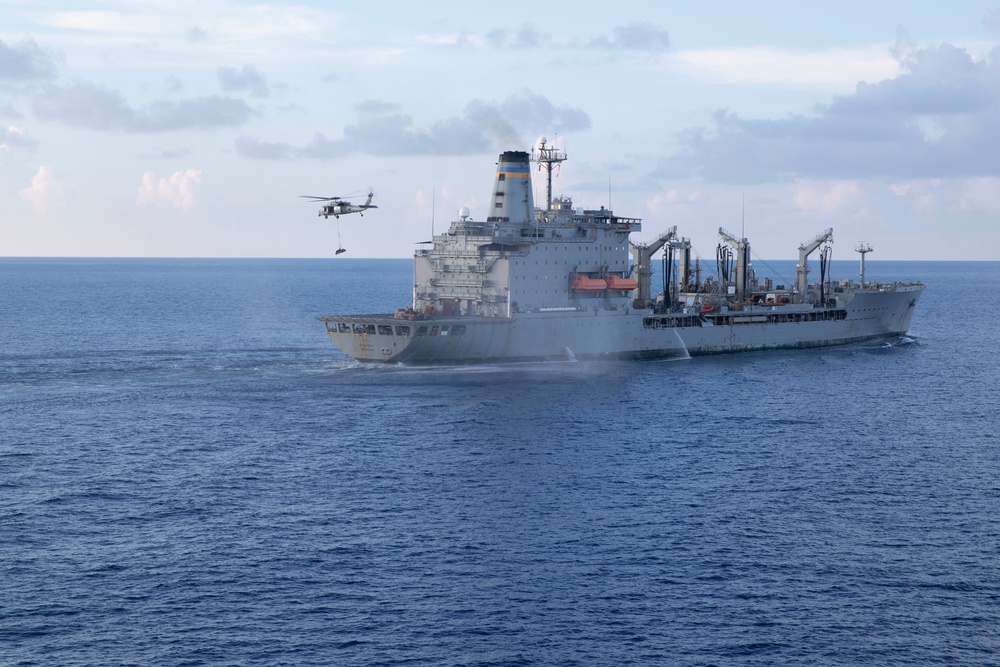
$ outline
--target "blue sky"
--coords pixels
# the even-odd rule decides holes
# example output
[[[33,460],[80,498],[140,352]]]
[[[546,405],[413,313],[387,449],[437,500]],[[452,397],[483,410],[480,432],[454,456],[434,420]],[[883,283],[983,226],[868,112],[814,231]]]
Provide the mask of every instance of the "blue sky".
[[[340,236],[351,257],[405,257],[435,229],[442,231],[461,206],[483,218],[498,152],[528,149],[543,135],[569,152],[553,187],[582,206],[611,205],[619,214],[644,218],[643,241],[676,224],[702,257],[713,258],[719,227],[746,232],[756,255],[768,259],[795,258],[797,245],[833,226],[836,258],[848,259],[859,240],[876,247],[872,259],[997,259],[1000,236],[1000,2],[710,2],[508,2],[501,5],[446,1],[425,9],[412,2],[276,3],[217,1],[72,2],[17,0],[0,3],[0,256],[142,256],[327,257],[337,249],[337,223],[317,217],[315,205],[297,195],[355,195],[373,187],[379,210],[340,219]],[[545,194],[536,177],[536,202]]]

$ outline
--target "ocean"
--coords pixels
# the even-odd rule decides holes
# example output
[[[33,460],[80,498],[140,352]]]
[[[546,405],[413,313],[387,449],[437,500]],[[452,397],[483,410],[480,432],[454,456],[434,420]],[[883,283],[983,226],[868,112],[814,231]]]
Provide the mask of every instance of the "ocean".
[[[413,283],[410,260],[0,259],[0,665],[435,665],[1000,665],[1000,367],[996,321],[1000,306],[1000,262],[868,262],[869,279],[919,278],[928,284],[905,339],[820,350],[755,353],[659,362],[579,362],[450,368],[369,367],[356,364],[331,346],[316,315],[390,311],[409,303]],[[856,277],[856,262],[834,262],[835,277]],[[794,262],[775,262],[787,274],[794,275]]]

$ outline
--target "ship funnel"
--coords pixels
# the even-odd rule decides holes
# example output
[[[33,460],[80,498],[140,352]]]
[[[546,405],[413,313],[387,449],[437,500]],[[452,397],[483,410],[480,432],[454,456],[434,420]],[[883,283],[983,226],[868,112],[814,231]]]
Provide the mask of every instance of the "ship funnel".
[[[522,151],[506,151],[499,156],[491,201],[491,209],[487,222],[499,223],[528,224],[534,222],[534,208],[530,168],[530,154]]]

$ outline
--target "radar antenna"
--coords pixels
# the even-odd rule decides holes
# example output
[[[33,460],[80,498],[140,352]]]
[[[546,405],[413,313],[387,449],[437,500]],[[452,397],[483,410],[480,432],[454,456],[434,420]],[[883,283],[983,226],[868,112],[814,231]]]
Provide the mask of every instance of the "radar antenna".
[[[564,151],[560,151],[554,146],[546,147],[547,139],[543,136],[539,142],[537,148],[533,150],[531,159],[539,163],[539,169],[546,169],[547,184],[546,211],[551,211],[552,197],[552,169],[568,158]]]

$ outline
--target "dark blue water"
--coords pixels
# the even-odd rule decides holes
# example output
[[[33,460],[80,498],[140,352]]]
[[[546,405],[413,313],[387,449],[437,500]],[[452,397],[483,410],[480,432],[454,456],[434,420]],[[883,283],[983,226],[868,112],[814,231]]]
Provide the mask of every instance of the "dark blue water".
[[[390,310],[410,301],[408,260],[0,260],[0,665],[983,665],[1000,663],[1000,368],[996,322],[1000,306],[1000,263],[869,263],[869,278],[920,277],[929,284],[913,320],[911,342],[650,363],[574,363],[450,369],[372,368],[351,363],[328,342],[315,315]]]

